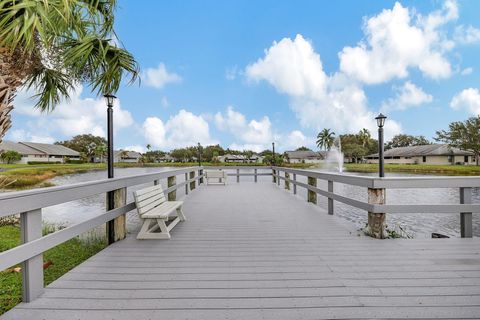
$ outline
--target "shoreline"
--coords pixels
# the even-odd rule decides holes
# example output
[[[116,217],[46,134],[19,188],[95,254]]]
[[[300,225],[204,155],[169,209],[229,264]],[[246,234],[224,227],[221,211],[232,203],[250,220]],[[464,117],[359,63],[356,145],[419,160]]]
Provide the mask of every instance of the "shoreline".
[[[55,177],[70,174],[79,174],[94,171],[107,170],[106,164],[90,163],[85,164],[71,164],[33,165],[0,165],[0,192],[7,191],[23,190],[37,188],[48,187],[54,185],[48,181]],[[480,175],[480,166],[440,165],[407,165],[385,164],[385,172],[391,172],[421,174],[432,175],[471,176]],[[199,163],[147,163],[143,164],[133,163],[117,163],[114,168],[133,168],[178,167],[197,166]],[[377,172],[378,168],[378,164],[358,164],[346,163],[344,166],[346,172],[369,173]],[[318,169],[322,167],[314,164],[287,164],[286,167],[302,169]],[[222,163],[221,166],[253,166],[264,167],[267,165],[261,164],[235,163]],[[202,163],[203,166],[219,166],[219,164],[206,163]],[[10,186],[2,187],[2,180],[4,185],[10,183]]]

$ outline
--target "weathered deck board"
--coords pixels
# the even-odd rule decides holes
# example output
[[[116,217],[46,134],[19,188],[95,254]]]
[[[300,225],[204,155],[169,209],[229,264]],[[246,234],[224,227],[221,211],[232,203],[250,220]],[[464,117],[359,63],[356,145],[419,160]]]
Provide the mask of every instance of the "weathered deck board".
[[[270,183],[243,183],[203,187],[189,195],[184,207],[188,220],[175,228],[169,241],[148,240],[138,241],[132,236],[111,246],[85,262],[50,285],[42,297],[29,304],[21,304],[1,318],[4,319],[309,319],[364,319],[377,318],[388,319],[411,318],[480,319],[480,239],[449,239],[375,240],[361,236],[353,229],[349,229],[335,217],[329,216],[319,208],[289,194]]]

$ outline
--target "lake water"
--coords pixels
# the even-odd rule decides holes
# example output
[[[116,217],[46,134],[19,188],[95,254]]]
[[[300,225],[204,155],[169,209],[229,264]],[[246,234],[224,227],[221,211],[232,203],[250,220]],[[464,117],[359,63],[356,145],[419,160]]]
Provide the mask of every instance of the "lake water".
[[[390,229],[402,229],[408,234],[417,238],[430,237],[432,232],[435,232],[459,238],[460,229],[459,214],[455,213],[447,214],[433,214],[411,213],[409,214],[387,214],[387,223]],[[80,222],[105,212],[105,195],[94,196],[50,207],[43,209],[43,215],[44,221],[66,225],[69,225]],[[387,189],[387,203],[392,204],[412,203],[419,204],[454,204],[459,203],[459,189],[439,188],[437,189]],[[364,227],[367,221],[367,213],[359,209],[335,202],[335,215],[352,224],[357,228]],[[94,171],[88,173],[60,176],[50,180],[56,185],[63,185],[106,178],[106,171]],[[362,201],[367,201],[367,188],[335,183],[335,192]],[[171,168],[115,168],[116,177],[171,170]],[[127,216],[127,225],[129,229],[135,228],[139,223],[136,212],[132,211]],[[475,236],[480,236],[480,214],[473,214],[473,231]],[[128,188],[128,201],[132,201],[132,192],[152,184],[147,184]],[[318,195],[318,206],[327,209],[327,199]],[[474,188],[472,197],[475,203],[480,203],[480,191]],[[306,199],[307,191],[299,186],[297,196]],[[259,183],[271,183],[271,177],[259,177]],[[180,200],[185,196],[183,187],[177,191],[177,196]],[[395,173],[388,173],[387,176],[414,176],[414,175]],[[319,180],[317,187],[327,189],[326,182]],[[241,177],[241,181],[253,181],[253,177]],[[182,176],[177,176],[177,183],[184,181]],[[229,177],[230,184],[234,182],[235,177]],[[161,180],[162,185],[166,187],[166,180]],[[298,176],[300,181],[305,182],[302,178]],[[367,176],[370,174],[354,174]]]

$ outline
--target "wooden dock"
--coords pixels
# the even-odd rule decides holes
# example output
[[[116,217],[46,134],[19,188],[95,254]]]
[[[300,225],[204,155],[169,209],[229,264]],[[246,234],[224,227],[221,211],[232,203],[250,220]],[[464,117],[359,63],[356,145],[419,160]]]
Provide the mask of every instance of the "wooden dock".
[[[136,240],[134,234],[110,246],[71,271],[47,287],[41,297],[29,303],[23,303],[1,317],[1,319],[203,319],[390,319],[409,318],[480,319],[480,238],[377,240],[362,236],[316,206],[286,192],[273,183],[232,182],[226,186],[202,186],[185,200],[184,211],[189,221],[179,224],[173,231],[171,240]]]

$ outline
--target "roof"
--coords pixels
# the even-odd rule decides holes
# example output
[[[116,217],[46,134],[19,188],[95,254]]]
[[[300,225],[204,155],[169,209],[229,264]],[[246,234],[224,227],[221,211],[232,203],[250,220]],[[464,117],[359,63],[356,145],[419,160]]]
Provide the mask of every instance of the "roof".
[[[324,159],[325,157],[326,156],[322,153],[313,151],[286,151],[287,157],[290,159]]]
[[[115,150],[114,152],[114,156],[116,157],[120,157],[120,155],[122,152],[126,152],[127,154],[128,155],[124,158],[134,158],[136,159],[141,157],[142,156],[141,153],[135,151],[119,150]]]
[[[77,157],[80,156],[80,153],[76,151],[62,145],[47,144],[43,143],[25,142],[19,142],[18,144],[26,146],[35,149],[39,151],[43,154],[51,155],[64,156],[73,156]]]
[[[35,149],[32,148],[26,145],[20,144],[15,142],[4,140],[0,143],[0,151],[15,151],[23,155],[43,155],[44,153],[39,150]]]
[[[402,147],[390,149],[384,152],[384,157],[402,157],[425,156],[448,156],[452,155],[465,156],[472,156],[475,154],[473,152],[464,150],[444,144],[432,144],[430,145],[423,145],[406,147]],[[373,158],[378,157],[378,153],[366,156],[366,158]]]

